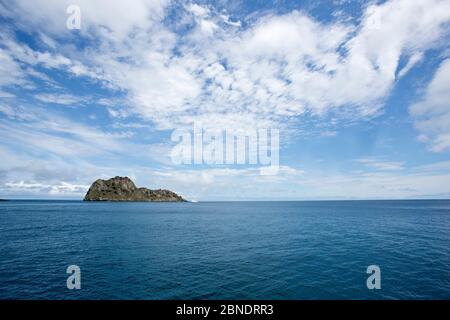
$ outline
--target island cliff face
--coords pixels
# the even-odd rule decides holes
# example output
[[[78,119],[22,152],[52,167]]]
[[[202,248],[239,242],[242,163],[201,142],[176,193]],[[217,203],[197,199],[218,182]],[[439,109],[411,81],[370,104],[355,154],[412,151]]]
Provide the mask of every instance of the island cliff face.
[[[172,191],[159,189],[157,190],[152,190],[145,188],[137,188],[133,181],[127,177],[117,177],[119,176],[106,180],[99,179],[94,182],[89,189],[83,201],[113,201],[158,202],[186,202],[183,198]]]

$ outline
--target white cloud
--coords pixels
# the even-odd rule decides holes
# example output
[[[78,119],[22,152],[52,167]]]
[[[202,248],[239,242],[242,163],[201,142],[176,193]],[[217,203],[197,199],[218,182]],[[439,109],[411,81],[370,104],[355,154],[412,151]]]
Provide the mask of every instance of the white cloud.
[[[205,168],[201,169],[165,168],[159,170],[144,168],[140,168],[144,174],[140,174],[141,184],[155,186],[164,186],[180,193],[190,199],[250,199],[258,197],[258,193],[264,193],[271,192],[266,188],[273,185],[281,186],[287,183],[301,179],[304,171],[287,166],[280,166],[276,175],[261,175],[260,167],[242,168]],[[233,184],[233,188],[228,187]],[[195,180],[195,186],[192,185]]]
[[[81,11],[81,32],[86,35],[92,36],[97,34],[107,38],[112,41],[120,41],[132,33],[136,28],[143,29],[148,28],[163,17],[164,9],[169,1],[163,0],[136,0],[125,2],[121,0],[98,0],[94,1],[88,0],[36,0],[31,2],[26,0],[17,0],[14,7],[12,4],[9,8],[11,14],[24,23],[29,24],[36,25],[47,32],[57,36],[66,35],[70,35],[71,30],[66,29],[66,21],[69,16],[66,11],[69,5],[76,5],[80,7]]]
[[[189,8],[196,16],[198,25],[180,47],[177,41],[178,35],[161,28],[149,38],[133,38],[132,52],[126,40],[123,47],[115,46],[117,57],[127,56],[132,63],[122,63],[108,52],[96,52],[92,61],[108,75],[108,81],[127,92],[132,110],[163,128],[177,127],[195,119],[200,120],[206,119],[211,126],[237,126],[234,115],[240,115],[239,125],[249,124],[258,126],[261,122],[277,125],[284,124],[287,117],[305,114],[324,115],[331,111],[342,112],[348,108],[353,111],[343,113],[350,117],[372,116],[377,114],[395,82],[396,72],[403,76],[420,58],[423,52],[436,45],[438,39],[447,31],[444,26],[450,19],[450,3],[441,1],[407,1],[401,0],[372,6],[370,12],[381,17],[379,28],[374,29],[370,14],[366,15],[359,26],[344,24],[323,24],[300,12],[294,12],[281,16],[269,16],[260,18],[255,24],[244,30],[219,24],[211,17],[214,13],[206,8],[193,5]],[[206,19],[215,23],[215,37],[211,38],[201,30],[201,23]],[[409,64],[398,72],[400,56],[409,56]],[[176,49],[182,53],[175,56],[170,53]]]
[[[398,78],[400,78],[407,74],[410,70],[424,58],[424,54],[421,52],[415,52],[415,53],[411,55],[407,63],[398,73]]]
[[[196,16],[199,17],[204,17],[208,16],[209,13],[209,9],[194,3],[192,3],[187,6],[188,10]]]
[[[433,163],[420,166],[416,167],[416,170],[422,172],[443,172],[450,171],[450,161],[440,161],[442,162]]]
[[[6,116],[9,120],[0,120],[0,134],[3,139],[3,144],[13,145],[19,149],[27,150],[32,157],[53,155],[65,158],[90,159],[100,156],[110,159],[114,154],[128,154],[128,160],[132,161],[132,157],[145,161],[155,163],[167,162],[170,157],[170,153],[168,149],[163,150],[161,144],[145,144],[132,141],[133,133],[122,129],[106,130],[76,122],[65,117],[37,108],[32,109],[19,106],[0,105],[0,112]]]
[[[370,168],[375,169],[378,171],[402,170],[404,167],[403,168],[404,163],[403,162],[393,161],[388,161],[374,157],[366,157],[357,159],[355,161],[366,166]]]
[[[14,109],[7,105],[0,105],[0,113],[2,113],[9,118],[13,118],[15,116],[15,112]]]
[[[76,105],[82,103],[83,99],[70,94],[38,94],[34,96],[34,98],[42,102],[55,104],[68,105]]]
[[[427,88],[423,99],[410,107],[410,113],[415,119],[415,125],[421,134],[420,139],[425,142],[429,142],[431,150],[438,152],[446,150],[450,150],[450,58],[442,62],[433,79]]]
[[[294,194],[301,198],[309,199],[394,199],[417,198],[448,198],[450,195],[450,187],[448,183],[450,176],[450,171],[441,172],[431,171],[426,172],[413,168],[411,172],[402,174],[396,171],[384,171],[386,172],[343,174],[335,173],[333,174],[316,172],[305,176],[304,179],[298,181],[298,185],[294,189]]]
[[[8,54],[9,53],[0,47],[0,89],[7,86],[14,85],[20,85],[25,83],[25,75],[20,65],[14,60],[12,56]]]
[[[16,182],[11,182],[5,183],[5,192],[12,192],[21,194],[26,193],[31,193],[46,194],[54,196],[71,195],[82,195],[88,190],[89,186],[87,185],[78,185],[72,184],[65,182],[61,182],[57,184],[52,185],[33,182],[20,181]]]
[[[4,48],[4,52],[9,55],[10,59],[26,64],[33,66],[40,65],[44,66],[45,68],[54,69],[65,67],[71,65],[72,61],[63,55],[46,51],[38,51],[34,50],[27,45],[26,44],[18,43],[11,34],[7,33],[0,33],[0,39]]]
[[[337,133],[336,131],[324,130],[326,131],[322,131],[320,135],[324,137],[334,137],[338,134]]]
[[[450,178],[450,172],[448,164],[436,163],[425,168],[421,166],[403,170],[389,166],[376,171],[342,173],[338,172],[320,171],[309,172],[286,166],[281,166],[278,174],[274,176],[261,176],[258,168],[221,168],[193,169],[165,168],[158,170],[147,168],[135,169],[136,178],[140,180],[139,184],[155,187],[161,186],[173,189],[182,194],[188,199],[209,200],[243,199],[248,200],[280,199],[287,200],[312,199],[391,199],[414,198],[435,198],[448,197],[450,193],[450,186],[447,182]]]
[[[13,94],[5,91],[0,90],[0,98],[12,98],[17,97]]]
[[[60,87],[51,77],[38,69],[43,68],[49,70],[58,70],[66,72],[71,76],[82,77],[88,77],[101,82],[103,78],[101,70],[96,69],[92,70],[81,62],[75,59],[71,59],[62,54],[49,51],[40,51],[32,49],[28,45],[18,42],[10,32],[0,33],[0,88],[5,87],[19,86],[26,90],[35,89],[36,87],[32,80],[42,80],[48,84],[50,88],[58,88]]]
[[[262,16],[243,30],[238,23],[226,23],[230,19],[208,7],[193,3],[186,6],[186,15],[192,16],[197,26],[181,37],[163,23],[167,1],[139,1],[131,3],[115,1],[75,1],[82,9],[83,22],[86,27],[81,34],[86,37],[96,35],[96,43],[71,54],[72,58],[40,52],[30,53],[27,48],[9,48],[17,56],[29,63],[40,63],[48,67],[60,67],[78,76],[86,76],[107,82],[109,87],[127,93],[127,114],[135,113],[153,122],[159,128],[172,128],[187,124],[193,120],[206,120],[212,126],[278,126],[287,125],[286,119],[304,115],[325,116],[332,112],[346,118],[370,117],[378,114],[396,79],[406,74],[421,58],[426,50],[439,45],[439,40],[447,32],[450,19],[450,2],[435,0],[398,0],[369,6],[359,25],[344,22],[322,23],[298,11],[280,16]],[[35,2],[19,1],[13,12],[35,12],[31,15],[31,24],[44,32],[51,32],[57,37],[64,23],[66,1],[57,2],[40,0]],[[408,59],[406,66],[399,70],[399,61],[402,56]],[[44,19],[53,23],[40,24]],[[236,122],[236,114],[242,119]],[[127,11],[126,18],[120,13]]]
[[[1,113],[9,119],[14,120],[33,120],[35,119],[34,115],[30,114],[24,107],[20,106],[11,107],[10,105],[4,104],[0,104],[0,113]]]

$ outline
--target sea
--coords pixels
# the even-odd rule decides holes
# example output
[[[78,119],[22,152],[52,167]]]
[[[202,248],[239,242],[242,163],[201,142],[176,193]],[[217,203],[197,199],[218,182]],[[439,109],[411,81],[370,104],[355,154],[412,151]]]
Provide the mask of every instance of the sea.
[[[206,299],[450,299],[450,200],[252,202],[144,203],[91,202],[75,201],[14,201],[0,202],[0,299]],[[69,266],[78,266],[80,289],[68,289],[67,280],[74,274],[66,272]],[[373,273],[368,266],[378,266],[378,287],[368,286],[368,282],[374,283]]]

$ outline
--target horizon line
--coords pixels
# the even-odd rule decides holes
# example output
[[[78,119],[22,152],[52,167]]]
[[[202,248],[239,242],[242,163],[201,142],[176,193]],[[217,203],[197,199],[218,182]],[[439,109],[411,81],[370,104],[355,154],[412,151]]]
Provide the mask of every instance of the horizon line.
[[[430,201],[445,200],[450,201],[450,197],[446,198],[391,198],[369,199],[311,199],[281,200],[217,200],[188,200],[183,203],[217,202],[315,202],[338,201],[404,201]],[[103,201],[85,201],[82,199],[66,199],[44,198],[14,198],[10,199],[6,198],[0,198],[0,201],[73,201],[91,203],[177,203],[179,202],[163,201],[111,201],[107,200]]]

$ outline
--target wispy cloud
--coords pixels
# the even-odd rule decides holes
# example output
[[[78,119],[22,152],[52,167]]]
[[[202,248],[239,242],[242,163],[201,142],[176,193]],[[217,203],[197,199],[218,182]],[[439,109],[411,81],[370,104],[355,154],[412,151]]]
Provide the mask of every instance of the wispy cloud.
[[[415,117],[417,130],[421,131],[420,140],[430,144],[431,150],[438,152],[446,150],[450,150],[450,110],[449,106],[450,96],[450,59],[446,59],[442,63],[427,88],[423,99],[410,107],[410,114]]]
[[[85,99],[69,94],[57,94],[51,93],[53,94],[38,94],[34,96],[34,98],[42,102],[53,104],[68,105],[81,105],[84,100]]]
[[[381,171],[401,170],[404,169],[404,162],[387,161],[374,157],[366,157],[364,158],[360,158],[355,160],[355,161],[368,167],[374,169]]]

